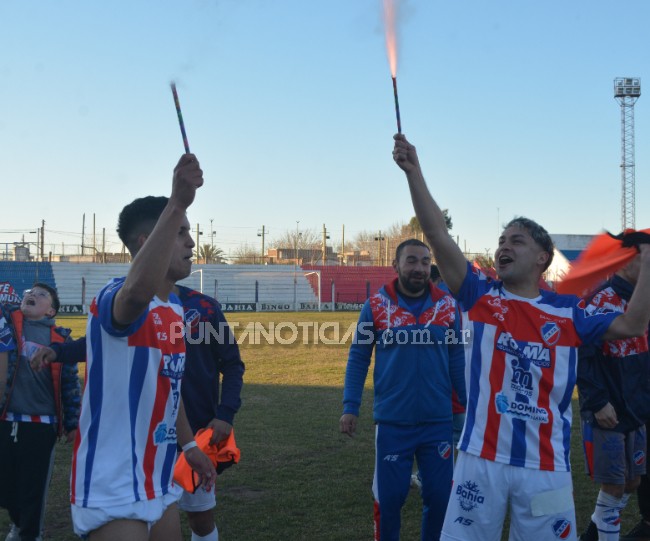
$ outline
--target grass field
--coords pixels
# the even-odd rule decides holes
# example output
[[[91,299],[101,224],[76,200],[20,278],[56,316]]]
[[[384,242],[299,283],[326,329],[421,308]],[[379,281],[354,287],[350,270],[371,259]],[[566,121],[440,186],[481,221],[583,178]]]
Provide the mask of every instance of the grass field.
[[[237,441],[242,453],[240,464],[228,470],[218,479],[216,520],[222,541],[370,541],[372,537],[372,500],[370,488],[373,470],[372,380],[368,377],[357,437],[350,439],[338,433],[338,420],[341,414],[342,389],[348,345],[316,344],[250,344],[248,340],[240,346],[246,369],[242,408],[235,421]],[[57,447],[56,466],[50,491],[46,519],[46,539],[61,541],[77,539],[71,531],[68,497],[70,446],[60,443]],[[229,321],[237,324],[237,336],[250,323],[259,322],[268,330],[270,323],[291,322],[338,322],[343,333],[358,317],[357,313],[258,313],[254,314],[228,314]],[[578,423],[574,421],[572,462],[574,469],[574,485],[579,533],[585,527],[592,511],[597,491],[584,473]],[[421,504],[418,491],[412,490],[403,513],[402,540],[418,540]],[[59,323],[72,328],[75,338],[85,333],[85,318],[59,318]],[[629,529],[636,520],[636,501],[632,500],[623,517],[623,531]],[[0,539],[4,539],[8,526],[7,515],[3,510],[0,514]],[[292,329],[285,327],[281,334],[285,343]],[[183,520],[185,538],[189,539],[189,530]],[[332,328],[325,335],[332,339]],[[309,330],[313,338],[313,326]]]

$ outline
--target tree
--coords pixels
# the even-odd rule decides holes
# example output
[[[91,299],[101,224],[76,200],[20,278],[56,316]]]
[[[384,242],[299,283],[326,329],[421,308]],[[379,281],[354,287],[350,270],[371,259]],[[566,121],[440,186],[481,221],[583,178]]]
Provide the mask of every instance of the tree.
[[[322,238],[313,230],[288,230],[278,238],[270,242],[270,248],[296,249],[300,250],[311,249],[321,249]]]
[[[287,251],[287,255],[285,255],[285,259],[291,260],[295,259],[296,249],[297,251],[297,256],[301,263],[310,264],[319,264],[322,259],[322,236],[318,235],[315,231],[306,229],[307,230],[288,230],[281,236],[270,243],[270,248],[282,249]]]
[[[387,248],[394,247],[389,232],[381,231],[381,235],[379,235],[380,231],[368,231],[364,230],[357,233],[348,246],[348,250],[350,249],[361,252],[367,252],[370,258],[370,262],[374,265],[390,265],[392,260],[392,256],[389,251],[387,258]]]
[[[493,258],[487,250],[485,255],[477,255],[473,261],[482,269],[495,269],[495,262]]]
[[[422,229],[418,219],[416,216],[413,216],[409,222],[409,226],[413,235],[418,235],[422,233]],[[450,231],[453,227],[452,219],[449,213],[448,209],[442,209],[442,211],[448,231]]]
[[[222,249],[209,244],[202,244],[194,254],[198,263],[211,264],[225,264],[227,259]]]
[[[260,251],[253,246],[247,243],[245,243],[240,245],[234,250],[234,254],[231,258],[233,264],[257,264],[263,262]]]

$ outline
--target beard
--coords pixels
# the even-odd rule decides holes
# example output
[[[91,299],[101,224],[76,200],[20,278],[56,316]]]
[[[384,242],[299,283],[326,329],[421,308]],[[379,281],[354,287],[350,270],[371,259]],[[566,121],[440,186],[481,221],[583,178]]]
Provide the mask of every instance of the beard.
[[[413,278],[407,275],[399,274],[398,276],[400,284],[404,290],[408,292],[414,294],[419,294],[425,291],[428,279],[426,276],[419,278]]]

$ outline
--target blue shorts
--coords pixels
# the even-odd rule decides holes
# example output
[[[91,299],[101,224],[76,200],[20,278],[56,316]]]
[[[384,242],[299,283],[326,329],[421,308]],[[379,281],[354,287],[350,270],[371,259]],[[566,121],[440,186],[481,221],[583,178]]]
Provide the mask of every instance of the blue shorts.
[[[625,433],[602,429],[590,423],[583,421],[582,426],[586,466],[588,474],[598,483],[605,484],[624,485],[628,481],[646,473],[646,427],[642,426],[632,431]]]

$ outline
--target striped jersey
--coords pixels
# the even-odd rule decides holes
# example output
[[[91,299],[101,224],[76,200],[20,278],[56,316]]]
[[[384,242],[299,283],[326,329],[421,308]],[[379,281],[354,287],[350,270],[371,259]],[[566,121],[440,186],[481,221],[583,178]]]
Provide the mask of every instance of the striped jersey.
[[[463,328],[470,331],[465,347],[467,393],[468,397],[465,427],[458,448],[486,459],[515,466],[554,471],[570,471],[570,437],[572,417],[571,402],[576,379],[577,349],[581,344],[597,341],[619,314],[584,302],[572,295],[560,295],[550,291],[541,291],[537,298],[529,299],[516,296],[505,290],[501,281],[492,280],[468,264],[467,274],[457,296],[463,319]]]
[[[173,470],[176,453],[176,425],[185,360],[185,347],[182,304],[173,293],[166,303],[155,297],[144,314],[127,328],[115,328],[112,319],[112,307],[115,296],[125,282],[123,278],[114,280],[102,289],[91,304],[87,327],[87,372],[78,433],[74,448],[71,476],[71,503],[85,507],[98,507],[118,505],[156,498],[169,492],[173,485]]]

